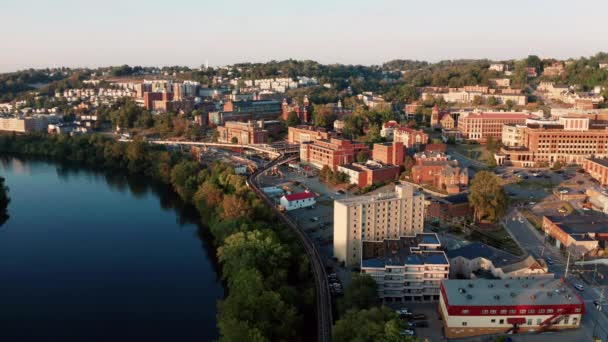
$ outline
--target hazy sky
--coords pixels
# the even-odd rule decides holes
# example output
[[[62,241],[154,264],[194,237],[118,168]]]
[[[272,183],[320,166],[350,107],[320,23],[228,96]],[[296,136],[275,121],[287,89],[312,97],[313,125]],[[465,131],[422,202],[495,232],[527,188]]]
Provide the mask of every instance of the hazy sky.
[[[537,54],[543,57],[565,58],[591,55],[601,50],[608,50],[607,0],[509,0],[427,0],[421,1],[399,0],[214,0],[0,0],[0,73],[29,67],[135,65],[178,65],[199,66],[207,60],[212,66],[247,61],[263,62],[273,59],[312,59],[323,63],[376,64],[396,58],[430,60],[469,58],[509,59]]]

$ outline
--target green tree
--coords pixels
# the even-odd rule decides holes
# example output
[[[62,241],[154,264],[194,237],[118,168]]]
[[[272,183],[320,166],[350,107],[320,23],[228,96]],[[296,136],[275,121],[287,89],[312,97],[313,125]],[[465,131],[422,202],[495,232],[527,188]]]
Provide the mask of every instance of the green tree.
[[[401,341],[405,342],[416,341],[414,337],[402,336],[398,333],[407,327],[407,323],[400,322],[395,312],[386,307],[378,308],[373,308],[359,311],[355,310],[350,310],[345,313],[341,319],[336,322],[333,331],[333,341],[337,342],[366,341],[392,342]]]
[[[294,127],[300,124],[300,119],[295,111],[291,111],[288,116],[286,123],[288,127]]]
[[[494,106],[498,104],[498,103],[497,99],[493,96],[489,96],[487,99],[487,104],[491,106]]]
[[[357,274],[355,273],[350,284],[346,287],[344,296],[339,303],[340,312],[345,312],[352,309],[359,310],[372,308],[378,304],[378,292],[377,284],[371,276],[367,274]]]
[[[362,163],[366,162],[367,161],[369,156],[367,152],[363,151],[359,151],[356,155],[356,161]]]
[[[471,205],[474,209],[474,213],[475,219],[479,221],[483,219],[492,222],[498,221],[506,212],[508,200],[499,178],[494,173],[487,171],[479,171],[471,182],[470,191],[468,198]]]
[[[199,171],[199,164],[192,161],[184,160],[174,166],[171,172],[171,183],[176,191],[183,200],[190,201],[198,188],[198,184],[197,175]]]
[[[236,275],[240,270],[247,269],[257,269],[265,280],[267,286],[272,287],[277,287],[283,283],[286,279],[289,262],[290,254],[286,246],[281,243],[276,235],[271,230],[255,230],[248,232],[238,232],[231,235],[226,238],[223,244],[218,250],[218,258],[223,267],[223,277],[229,279]]]

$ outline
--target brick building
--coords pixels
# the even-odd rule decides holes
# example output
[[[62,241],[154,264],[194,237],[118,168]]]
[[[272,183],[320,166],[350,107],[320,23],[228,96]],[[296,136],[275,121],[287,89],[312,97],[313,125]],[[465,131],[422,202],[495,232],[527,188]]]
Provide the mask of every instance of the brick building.
[[[345,173],[349,176],[349,183],[354,184],[362,188],[363,187],[374,184],[379,184],[398,179],[400,172],[400,166],[388,165],[372,161],[368,161],[365,163],[355,163],[338,166],[338,171]]]
[[[556,247],[567,249],[577,256],[581,256],[600,247],[598,242],[608,240],[608,220],[604,217],[598,216],[591,219],[585,216],[570,215],[568,216],[543,216],[542,229],[546,235],[551,237]]]
[[[608,185],[608,159],[605,158],[601,159],[591,158],[583,160],[583,167],[585,171],[595,179],[603,186]]]
[[[519,130],[521,145],[517,147],[504,147],[496,157],[498,165],[507,164],[518,166],[534,166],[540,163],[547,163],[551,165],[558,161],[567,164],[573,163],[582,165],[585,159],[592,157],[599,158],[608,158],[608,127],[590,122],[588,118],[582,118],[560,117],[558,125],[545,125],[529,124]]]
[[[263,126],[263,121],[256,122],[252,121],[246,122],[228,121],[222,126],[217,126],[218,136],[218,142],[227,143],[232,143],[234,137],[237,144],[260,144],[268,142],[268,131],[262,128]]]
[[[332,137],[336,137],[336,133],[328,131],[326,129],[313,126],[305,125],[301,125],[296,127],[288,127],[288,143],[302,143],[310,141],[319,140],[328,140],[332,138]]]
[[[407,127],[401,126],[394,129],[394,142],[402,142],[405,148],[418,148],[427,143],[428,141],[428,135],[421,130],[417,130]]]
[[[293,99],[290,104],[287,99],[283,99],[282,106],[282,112],[281,116],[283,120],[287,120],[291,112],[295,112],[301,123],[306,124],[304,123],[309,123],[312,121],[312,117],[310,114],[310,104],[309,100],[307,96],[305,96],[302,104],[299,104],[297,100]]]
[[[465,192],[459,194],[438,198],[433,198],[426,207],[426,212],[425,217],[431,221],[437,221],[441,223],[451,223],[462,222],[473,215],[473,208],[469,205],[468,196]]]
[[[528,113],[514,112],[500,112],[498,113],[470,113],[460,116],[458,120],[458,128],[462,133],[464,139],[472,140],[482,142],[486,142],[490,136],[496,141],[500,141],[502,137],[503,124],[525,124],[527,119],[536,118]]]
[[[469,177],[467,168],[460,168],[457,160],[449,160],[445,154],[440,152],[421,152],[414,155],[416,165],[412,168],[411,173],[412,181],[419,184],[428,184],[438,189],[443,190],[450,194],[454,194],[460,192],[462,187],[468,186]]]
[[[362,153],[366,159],[369,155],[369,149],[366,144],[345,139],[335,138],[331,138],[328,140],[314,140],[306,142],[301,142],[300,149],[300,159],[302,162],[309,163],[319,168],[328,165],[333,171],[337,170],[338,166],[355,162],[359,153]]]
[[[394,142],[392,143],[377,143],[373,145],[372,158],[373,160],[389,165],[400,165],[404,162],[405,154],[404,144],[401,142]]]

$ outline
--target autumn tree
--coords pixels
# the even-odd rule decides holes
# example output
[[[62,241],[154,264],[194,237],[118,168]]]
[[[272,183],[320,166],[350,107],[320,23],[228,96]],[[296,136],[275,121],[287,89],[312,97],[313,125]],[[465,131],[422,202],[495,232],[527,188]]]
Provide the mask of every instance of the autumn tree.
[[[483,219],[492,222],[498,221],[506,212],[508,203],[508,199],[503,188],[500,179],[494,173],[487,171],[479,171],[471,182],[470,191],[468,198],[471,205],[474,209],[474,213],[475,219],[479,221]]]

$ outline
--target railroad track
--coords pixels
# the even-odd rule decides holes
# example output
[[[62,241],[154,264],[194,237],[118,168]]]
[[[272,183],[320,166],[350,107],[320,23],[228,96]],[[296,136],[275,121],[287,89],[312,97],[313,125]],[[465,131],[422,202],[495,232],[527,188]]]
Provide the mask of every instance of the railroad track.
[[[331,333],[333,321],[332,314],[332,306],[331,293],[328,286],[327,277],[322,259],[317,249],[307,234],[296,224],[289,219],[287,215],[277,209],[274,203],[260,188],[258,180],[259,176],[265,171],[271,168],[294,160],[298,158],[297,156],[289,156],[281,155],[253,173],[247,179],[247,184],[250,189],[272,209],[279,219],[289,227],[294,232],[301,242],[309,259],[311,264],[316,286],[317,326],[318,342],[327,342],[331,341]]]

